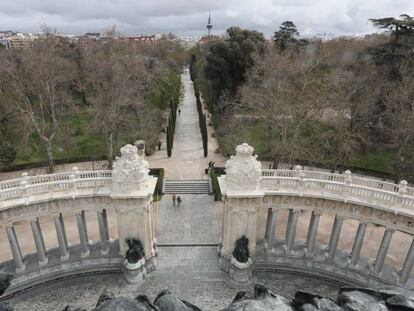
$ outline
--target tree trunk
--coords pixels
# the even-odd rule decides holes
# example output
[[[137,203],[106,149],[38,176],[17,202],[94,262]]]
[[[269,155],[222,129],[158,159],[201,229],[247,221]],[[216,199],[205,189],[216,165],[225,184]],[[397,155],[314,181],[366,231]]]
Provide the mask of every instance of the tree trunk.
[[[47,152],[47,172],[50,174],[54,172],[54,165],[52,149],[52,145],[50,139],[48,140],[46,140]]]
[[[108,165],[109,169],[112,169],[113,165],[113,133],[110,133],[107,139],[107,150],[108,154],[107,155]]]

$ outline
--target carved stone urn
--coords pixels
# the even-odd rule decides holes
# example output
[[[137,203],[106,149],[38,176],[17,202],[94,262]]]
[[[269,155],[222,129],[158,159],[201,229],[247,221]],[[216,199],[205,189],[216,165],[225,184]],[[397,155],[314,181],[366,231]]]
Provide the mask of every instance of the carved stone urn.
[[[112,190],[111,188],[112,195],[130,195],[140,190],[148,177],[149,172],[148,163],[143,156],[139,155],[137,148],[138,147],[128,144],[120,148],[121,156],[116,158],[113,165],[112,178]]]
[[[146,264],[145,258],[141,258],[138,262],[134,263],[130,263],[126,258],[123,263],[124,271],[123,275],[128,283],[135,284],[140,282],[144,280],[146,273],[146,267],[145,262]]]
[[[260,186],[261,176],[261,163],[255,158],[258,156],[253,156],[254,148],[247,144],[248,143],[244,143],[236,147],[236,155],[230,157],[226,164],[226,178],[225,176],[226,186],[228,191],[253,191],[257,190]]]

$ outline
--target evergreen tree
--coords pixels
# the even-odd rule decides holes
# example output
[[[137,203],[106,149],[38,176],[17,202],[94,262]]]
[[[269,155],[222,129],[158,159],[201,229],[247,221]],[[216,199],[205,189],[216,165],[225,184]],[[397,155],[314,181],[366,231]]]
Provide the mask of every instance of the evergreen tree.
[[[300,35],[297,29],[295,24],[291,21],[285,21],[280,26],[278,31],[275,32],[273,38],[275,45],[280,51],[284,52],[291,46],[295,51],[300,47],[308,44],[307,40],[303,39],[296,39]]]
[[[170,158],[172,154],[172,144],[171,129],[169,125],[167,127],[166,141],[167,143],[167,156]]]

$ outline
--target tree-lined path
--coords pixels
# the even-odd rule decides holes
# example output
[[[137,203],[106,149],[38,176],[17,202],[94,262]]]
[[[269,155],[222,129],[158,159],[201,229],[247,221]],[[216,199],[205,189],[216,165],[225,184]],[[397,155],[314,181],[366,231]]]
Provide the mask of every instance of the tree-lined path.
[[[153,155],[147,158],[151,167],[161,167],[165,168],[165,178],[175,180],[196,180],[209,178],[204,174],[204,170],[208,165],[209,161],[215,161],[217,166],[223,166],[226,160],[221,154],[215,152],[218,147],[217,141],[211,135],[213,131],[212,127],[208,126],[209,135],[208,156],[206,159],[203,155],[203,150],[201,134],[198,121],[198,116],[196,104],[196,99],[194,93],[193,82],[191,81],[188,69],[184,69],[183,73],[181,77],[184,89],[183,99],[179,106],[181,113],[177,115],[176,131],[174,137],[173,149],[171,158],[167,158],[165,135],[162,139],[162,147],[160,151],[156,151]]]

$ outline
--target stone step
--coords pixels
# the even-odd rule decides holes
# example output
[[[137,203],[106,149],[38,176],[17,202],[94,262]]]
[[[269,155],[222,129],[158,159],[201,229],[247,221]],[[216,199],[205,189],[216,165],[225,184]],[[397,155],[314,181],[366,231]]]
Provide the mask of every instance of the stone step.
[[[167,194],[177,193],[194,194],[206,194],[210,193],[210,184],[209,180],[166,180],[164,183],[164,187],[163,192]]]

